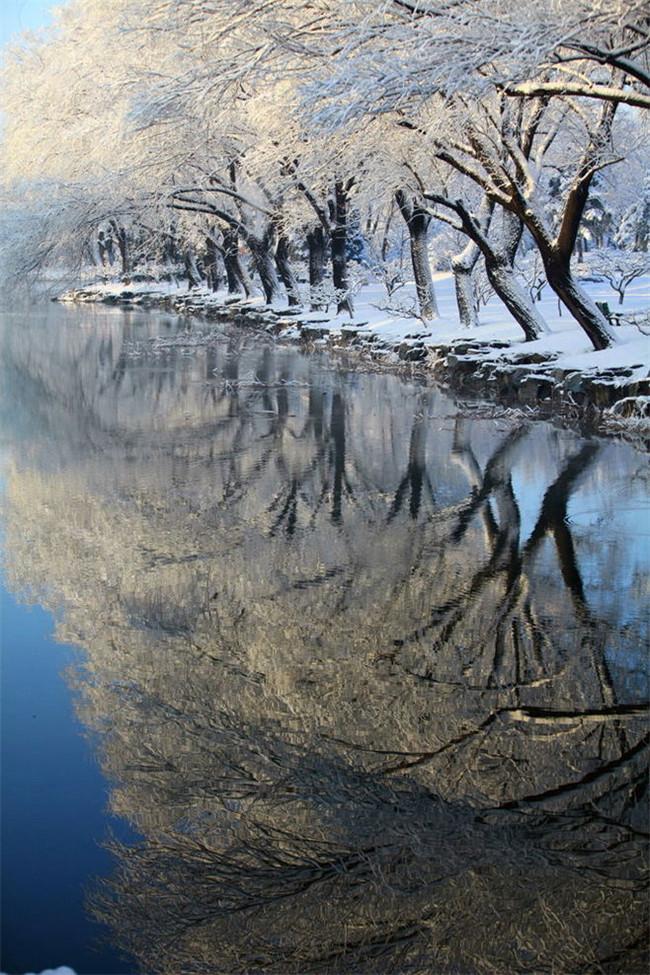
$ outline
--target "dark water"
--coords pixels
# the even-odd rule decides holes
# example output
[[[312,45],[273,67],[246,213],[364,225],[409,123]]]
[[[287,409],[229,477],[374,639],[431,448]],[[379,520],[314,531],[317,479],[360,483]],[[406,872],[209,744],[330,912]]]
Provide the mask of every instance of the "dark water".
[[[4,577],[9,608],[4,615],[3,971],[24,973],[67,963],[78,971],[340,973],[643,972],[647,964],[649,511],[647,458],[628,445],[535,423],[467,413],[433,386],[359,372],[227,328],[206,347],[196,345],[200,327],[178,344],[182,321],[166,315],[51,306],[6,316],[2,342],[2,442]]]

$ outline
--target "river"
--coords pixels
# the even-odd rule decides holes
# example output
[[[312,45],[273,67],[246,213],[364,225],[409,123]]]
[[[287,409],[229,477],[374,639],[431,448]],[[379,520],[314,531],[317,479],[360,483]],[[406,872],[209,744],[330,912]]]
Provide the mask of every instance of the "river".
[[[3,313],[1,343],[3,614],[3,972],[22,973],[67,964],[80,973],[506,973],[645,972],[648,801],[649,461],[630,444],[491,410],[463,407],[430,382],[360,369],[225,326],[205,342],[207,326],[162,313],[51,304]]]

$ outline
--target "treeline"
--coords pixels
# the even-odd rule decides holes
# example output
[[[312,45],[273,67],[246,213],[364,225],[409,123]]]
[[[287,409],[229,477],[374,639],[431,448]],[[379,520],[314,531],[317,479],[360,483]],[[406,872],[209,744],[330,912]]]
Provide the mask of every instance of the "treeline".
[[[592,303],[576,276],[575,261],[593,248],[613,247],[622,280],[644,271],[650,225],[646,108],[650,107],[649,18],[646,3],[622,0],[561,4],[555,0],[423,2],[416,0],[287,0],[259,3],[242,0],[118,0],[108,6],[95,0],[78,0],[61,9],[52,28],[9,51],[4,76],[4,248],[9,269],[19,278],[61,260],[152,274],[151,263],[181,270],[189,283],[246,295],[260,287],[266,300],[352,313],[357,261],[384,281],[389,297],[407,276],[415,282],[416,314],[427,320],[438,315],[431,264],[453,271],[460,322],[473,328],[486,293],[496,293],[529,340],[547,330],[535,299],[547,284],[599,350],[615,340],[606,314]]]

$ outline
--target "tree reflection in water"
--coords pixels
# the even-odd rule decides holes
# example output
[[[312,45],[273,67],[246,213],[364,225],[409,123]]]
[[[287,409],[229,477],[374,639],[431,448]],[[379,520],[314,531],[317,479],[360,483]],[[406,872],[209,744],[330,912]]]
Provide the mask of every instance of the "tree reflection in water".
[[[138,347],[139,323],[96,312],[92,330],[59,322],[57,332],[14,331],[5,341],[5,386],[31,449],[15,450],[7,482],[7,569],[15,590],[62,608],[60,633],[87,649],[86,665],[74,676],[80,715],[94,736],[111,789],[111,807],[140,830],[139,845],[114,845],[116,873],[92,892],[92,908],[146,972],[644,972],[647,844],[647,692],[636,669],[648,630],[640,582],[643,551],[596,524],[574,529],[570,507],[577,496],[616,514],[634,495],[643,460],[630,449],[530,423],[514,427],[461,417],[442,393],[385,376],[345,375],[316,360],[229,332],[189,358],[177,347],[154,356]]]

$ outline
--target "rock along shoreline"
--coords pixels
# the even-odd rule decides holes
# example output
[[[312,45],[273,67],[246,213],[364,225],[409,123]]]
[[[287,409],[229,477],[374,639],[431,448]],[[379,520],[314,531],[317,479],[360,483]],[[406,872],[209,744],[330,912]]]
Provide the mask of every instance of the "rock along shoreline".
[[[125,285],[122,290],[108,292],[99,286],[72,289],[51,300],[68,303],[98,303],[130,309],[159,309],[217,324],[228,324],[264,332],[280,341],[298,344],[306,348],[324,348],[335,354],[383,368],[428,376],[457,396],[514,410],[543,419],[555,418],[576,422],[598,431],[631,437],[646,449],[650,449],[650,369],[642,379],[637,373],[643,363],[585,371],[557,367],[555,354],[512,349],[509,342],[467,336],[436,344],[435,338],[425,342],[423,337],[432,335],[415,319],[412,332],[399,341],[388,341],[372,330],[364,330],[365,323],[335,324],[323,313],[265,306],[250,299],[225,299],[200,290],[174,293],[147,290]]]

